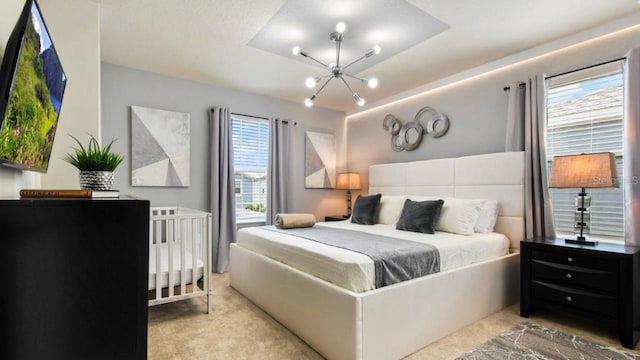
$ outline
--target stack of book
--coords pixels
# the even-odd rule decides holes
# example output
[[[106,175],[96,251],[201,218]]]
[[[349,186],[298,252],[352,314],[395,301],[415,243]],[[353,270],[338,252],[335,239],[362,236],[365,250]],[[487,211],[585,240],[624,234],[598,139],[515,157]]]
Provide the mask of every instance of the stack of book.
[[[119,190],[101,190],[79,189],[22,189],[20,192],[20,198],[34,198],[51,197],[74,198],[119,198]]]

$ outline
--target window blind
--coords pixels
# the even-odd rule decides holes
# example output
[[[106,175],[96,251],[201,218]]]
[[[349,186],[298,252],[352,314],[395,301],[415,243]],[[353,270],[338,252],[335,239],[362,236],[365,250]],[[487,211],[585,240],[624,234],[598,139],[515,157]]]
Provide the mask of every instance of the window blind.
[[[268,150],[269,132],[269,125],[267,119],[258,119],[232,114],[232,134],[234,157],[236,216],[237,222],[264,222],[266,213],[267,189]]]
[[[623,178],[622,168],[623,150],[623,77],[620,61],[582,71],[576,72],[550,80],[547,101],[547,154],[549,175],[553,156],[597,152],[613,152],[616,156],[616,167],[619,179]],[[619,188],[587,189],[587,193],[591,196],[591,221],[590,237],[624,241],[623,188]],[[564,235],[573,234],[574,230],[576,205],[575,201],[580,189],[550,189],[550,194],[556,231]]]

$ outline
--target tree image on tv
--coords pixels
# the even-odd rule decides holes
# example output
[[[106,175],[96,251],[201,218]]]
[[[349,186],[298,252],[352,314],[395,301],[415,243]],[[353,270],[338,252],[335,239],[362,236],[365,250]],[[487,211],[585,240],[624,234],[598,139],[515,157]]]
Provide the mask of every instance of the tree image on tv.
[[[47,169],[48,162],[53,144],[62,94],[66,80],[47,33],[43,38],[38,32],[45,32],[41,19],[32,12],[26,28],[19,59],[16,69],[11,96],[5,116],[0,137],[0,157],[22,164],[41,169]]]

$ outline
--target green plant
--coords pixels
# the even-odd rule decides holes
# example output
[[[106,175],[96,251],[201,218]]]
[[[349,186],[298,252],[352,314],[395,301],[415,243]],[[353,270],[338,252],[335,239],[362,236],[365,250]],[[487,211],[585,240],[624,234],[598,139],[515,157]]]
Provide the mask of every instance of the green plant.
[[[73,136],[70,135],[76,142],[80,148],[73,148],[74,152],[66,154],[63,160],[69,163],[81,171],[114,171],[117,166],[123,161],[124,157],[120,154],[111,151],[111,146],[118,139],[114,139],[105,146],[101,148],[96,138],[91,134],[88,146],[85,148],[79,140]]]

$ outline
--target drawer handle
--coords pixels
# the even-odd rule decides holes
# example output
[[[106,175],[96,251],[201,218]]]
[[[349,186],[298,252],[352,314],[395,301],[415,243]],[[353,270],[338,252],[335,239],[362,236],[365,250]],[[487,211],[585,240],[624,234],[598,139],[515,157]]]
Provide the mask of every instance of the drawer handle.
[[[572,277],[572,274],[568,273],[567,275],[566,273],[566,277],[569,279],[573,278]]]
[[[569,262],[573,262],[573,258],[572,257],[568,257],[567,260]]]
[[[572,297],[571,296],[567,296],[566,299],[569,303],[570,302],[572,301]]]

